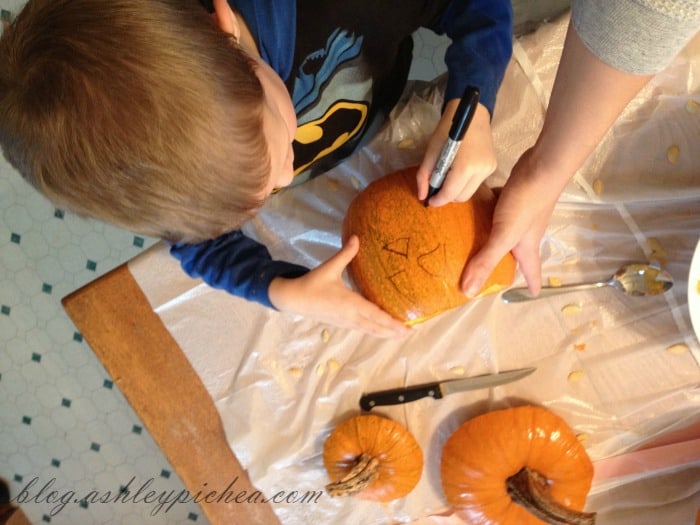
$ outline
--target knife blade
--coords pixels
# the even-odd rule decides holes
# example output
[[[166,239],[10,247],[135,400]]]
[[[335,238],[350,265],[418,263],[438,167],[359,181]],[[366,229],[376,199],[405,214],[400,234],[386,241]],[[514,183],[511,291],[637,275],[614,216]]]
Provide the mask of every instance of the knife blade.
[[[431,397],[435,399],[440,399],[455,392],[459,392],[493,387],[518,380],[529,375],[535,371],[535,367],[526,368],[506,371],[494,374],[488,374],[465,378],[447,380],[427,383],[411,386],[385,390],[363,394],[360,399],[360,406],[363,411],[369,411],[376,406],[393,405],[411,402],[426,397]]]

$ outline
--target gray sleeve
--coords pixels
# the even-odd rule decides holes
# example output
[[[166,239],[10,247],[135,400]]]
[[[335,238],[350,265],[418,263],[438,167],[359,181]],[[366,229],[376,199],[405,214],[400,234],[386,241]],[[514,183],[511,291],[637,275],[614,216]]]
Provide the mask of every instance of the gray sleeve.
[[[577,33],[588,49],[604,62],[619,70],[629,73],[641,75],[648,75],[657,73],[666,67],[685,45],[700,29],[700,0],[572,0],[572,23]]]

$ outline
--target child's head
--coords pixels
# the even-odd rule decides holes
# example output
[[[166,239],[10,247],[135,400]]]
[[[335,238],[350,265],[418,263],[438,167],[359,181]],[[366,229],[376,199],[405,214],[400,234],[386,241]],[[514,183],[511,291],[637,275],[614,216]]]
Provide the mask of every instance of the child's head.
[[[271,140],[283,140],[274,136],[275,107],[268,102],[266,78],[259,60],[218,27],[213,18],[194,0],[30,0],[0,40],[0,143],[9,162],[30,182],[57,205],[145,234],[177,241],[193,241],[213,237],[237,227],[258,209],[271,190],[270,169],[279,161],[272,153],[281,146],[267,148]]]

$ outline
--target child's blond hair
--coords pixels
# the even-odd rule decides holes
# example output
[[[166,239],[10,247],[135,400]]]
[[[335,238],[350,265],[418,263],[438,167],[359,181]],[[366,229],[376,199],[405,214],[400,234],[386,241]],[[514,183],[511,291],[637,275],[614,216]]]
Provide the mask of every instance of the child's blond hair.
[[[262,130],[263,91],[255,72],[255,62],[228,35],[221,31],[196,0],[30,0],[0,39],[0,141],[6,158],[30,183],[59,206],[145,234],[175,241],[195,241],[211,238],[240,226],[263,202],[269,176],[269,158]]]

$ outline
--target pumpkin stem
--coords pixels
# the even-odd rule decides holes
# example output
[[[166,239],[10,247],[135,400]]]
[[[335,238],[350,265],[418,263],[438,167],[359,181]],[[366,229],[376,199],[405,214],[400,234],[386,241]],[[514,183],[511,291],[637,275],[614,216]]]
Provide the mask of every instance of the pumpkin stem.
[[[593,525],[595,521],[595,513],[588,513],[571,509],[557,502],[550,494],[547,478],[538,472],[527,467],[523,467],[520,471],[507,479],[506,484],[508,493],[514,502],[524,507],[537,518],[551,525]]]
[[[326,489],[330,495],[334,497],[345,496],[351,496],[360,492],[375,481],[379,473],[379,461],[363,452],[358,458],[350,471],[344,477],[337,481],[326,485]]]

